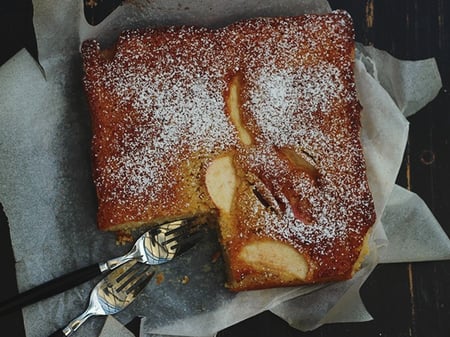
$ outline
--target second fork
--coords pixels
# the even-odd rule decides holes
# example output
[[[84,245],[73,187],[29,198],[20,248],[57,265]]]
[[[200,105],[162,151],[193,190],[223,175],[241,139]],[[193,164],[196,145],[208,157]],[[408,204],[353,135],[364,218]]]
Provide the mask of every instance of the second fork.
[[[129,261],[110,273],[95,286],[90,295],[89,305],[83,313],[74,319],[64,328],[57,330],[48,337],[67,337],[72,335],[86,320],[95,315],[113,315],[124,309],[135,300],[138,295],[143,290],[153,277],[154,272],[149,270],[150,266],[141,264],[134,261]]]

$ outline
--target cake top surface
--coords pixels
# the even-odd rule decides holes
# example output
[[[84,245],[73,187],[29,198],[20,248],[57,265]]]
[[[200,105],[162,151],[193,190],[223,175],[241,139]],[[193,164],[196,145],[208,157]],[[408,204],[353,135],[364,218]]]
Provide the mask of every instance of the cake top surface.
[[[160,207],[173,207],[174,200],[166,192],[177,187],[183,176],[175,169],[195,154],[196,158],[209,158],[231,151],[236,151],[244,167],[259,177],[259,183],[271,186],[273,202],[282,212],[267,213],[258,219],[258,226],[265,229],[266,235],[306,245],[314,243],[316,254],[325,255],[338,238],[348,236],[348,232],[365,233],[373,215],[370,193],[365,175],[364,159],[359,137],[359,107],[353,76],[353,33],[350,15],[339,10],[327,15],[307,15],[299,17],[255,18],[217,29],[187,26],[129,30],[122,33],[114,47],[105,53],[96,41],[90,40],[83,43],[82,51],[85,69],[85,85],[93,111],[95,177],[100,203],[111,208],[110,225],[125,221],[134,221],[146,213],[149,205],[156,200]],[[239,133],[228,112],[226,100],[230,93],[230,84],[236,77],[239,81],[239,103],[242,122],[251,135],[252,146],[243,145]],[[280,159],[280,149],[293,149],[318,172],[317,180]],[[289,193],[296,193],[297,202],[309,208],[303,218],[297,214]],[[118,209],[126,209],[127,216],[120,218]],[[291,191],[286,193],[287,183]]]

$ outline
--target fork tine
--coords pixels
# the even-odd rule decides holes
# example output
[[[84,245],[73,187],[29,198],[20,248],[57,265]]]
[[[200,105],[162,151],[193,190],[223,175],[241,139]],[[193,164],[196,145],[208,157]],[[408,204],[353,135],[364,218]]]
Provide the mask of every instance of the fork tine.
[[[155,271],[146,269],[136,280],[135,282],[130,283],[129,287],[126,290],[127,294],[133,293],[136,294],[140,293],[147,285],[153,277],[155,275]]]
[[[140,291],[151,279],[154,275],[154,271],[149,270],[151,266],[137,263],[132,266],[125,272],[116,279],[119,285],[116,291],[124,291],[127,293],[138,290]]]
[[[188,235],[193,234],[199,232],[202,228],[206,226],[206,222],[198,222],[184,221],[183,223],[172,226],[168,226],[168,230],[165,234],[165,235],[168,239],[164,242],[169,242],[175,240],[179,237],[190,236]]]
[[[165,235],[167,239],[162,243],[166,248],[173,249],[177,245],[179,245],[184,242],[188,243],[189,242],[195,242],[199,240],[202,235],[202,230],[205,224],[199,224],[191,226],[183,226],[169,230]]]
[[[164,237],[166,237],[178,231],[186,231],[188,227],[192,226],[196,223],[195,218],[182,218],[184,219],[180,219],[168,222],[161,223],[152,227],[150,230],[151,236],[155,238],[161,233],[163,233]],[[162,242],[158,242],[158,244],[160,243]],[[158,241],[157,239],[154,240]]]
[[[202,214],[184,217],[173,220],[160,223],[152,226],[152,229],[165,229],[163,230],[169,229],[169,233],[170,231],[179,229],[194,226],[203,225],[210,221],[212,216],[212,212],[211,214]]]
[[[203,236],[205,232],[198,231],[198,232],[191,234],[178,237],[174,239],[169,242],[164,243],[168,249],[172,251],[176,251],[177,256],[178,255],[183,253],[194,246]]]
[[[129,277],[132,272],[133,272],[133,268],[137,268],[135,267],[138,266],[138,262],[133,260],[128,263],[124,264],[117,273],[117,277],[114,277],[114,280],[120,284],[126,283],[126,281],[131,277]]]
[[[184,217],[186,218],[182,218],[169,221],[163,222],[160,223],[152,226],[152,229],[157,229],[162,228],[160,229],[165,229],[168,227],[178,228],[178,227],[186,225],[190,223],[195,223],[197,218],[195,217]]]
[[[198,224],[192,225],[194,224],[184,224],[170,229],[166,232],[166,236],[176,237],[182,235],[187,235],[191,233],[197,232],[202,226],[204,224],[200,225]]]

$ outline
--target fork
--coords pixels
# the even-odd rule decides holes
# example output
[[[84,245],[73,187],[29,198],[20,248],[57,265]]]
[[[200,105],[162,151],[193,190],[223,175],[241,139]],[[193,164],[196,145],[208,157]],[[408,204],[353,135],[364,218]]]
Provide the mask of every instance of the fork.
[[[88,306],[84,312],[74,319],[64,328],[59,329],[48,337],[65,337],[70,336],[88,319],[93,316],[112,315],[121,311],[134,301],[150,281],[154,275],[154,271],[149,270],[151,266],[139,263],[135,260],[131,260],[111,272],[97,284],[91,292]]]
[[[0,303],[0,315],[4,315],[72,288],[108,271],[110,271],[130,260],[135,260],[139,262],[151,265],[156,265],[168,262],[177,256],[183,253],[196,244],[202,236],[207,223],[208,217],[200,216],[195,217],[188,217],[161,223],[152,227],[141,235],[135,242],[133,246],[129,252],[122,256],[114,258],[102,263],[97,263],[66,274],[30,289],[12,298]]]

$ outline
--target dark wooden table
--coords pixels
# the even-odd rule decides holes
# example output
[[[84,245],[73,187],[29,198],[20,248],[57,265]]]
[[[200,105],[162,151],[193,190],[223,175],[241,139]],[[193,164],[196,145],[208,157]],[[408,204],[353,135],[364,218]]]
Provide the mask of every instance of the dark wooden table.
[[[415,60],[432,57],[436,57],[443,81],[443,87],[437,98],[418,113],[410,118],[410,134],[402,168],[398,177],[399,184],[415,192],[425,200],[446,232],[450,235],[450,95],[449,91],[450,73],[450,0],[331,0],[332,7],[346,9],[354,19],[357,40],[387,51],[399,58]],[[285,322],[268,312],[256,316],[219,333],[219,337],[283,336],[388,337],[410,336],[415,337],[450,337],[450,261],[379,265],[363,286],[361,293],[368,310],[375,319],[365,323],[331,324],[310,332],[300,332],[289,327]],[[37,57],[36,44],[33,38],[32,11],[31,0],[16,0],[0,4],[0,29],[1,39],[0,59],[1,65],[21,48],[26,48]],[[0,264],[2,268],[2,287],[0,291],[0,302],[17,292],[13,255],[6,216],[0,211]],[[0,317],[1,336],[24,336],[21,312]],[[89,20],[101,19],[105,9],[98,6],[86,12]],[[110,9],[119,4],[118,0],[109,1],[99,1],[99,5],[107,3]]]

